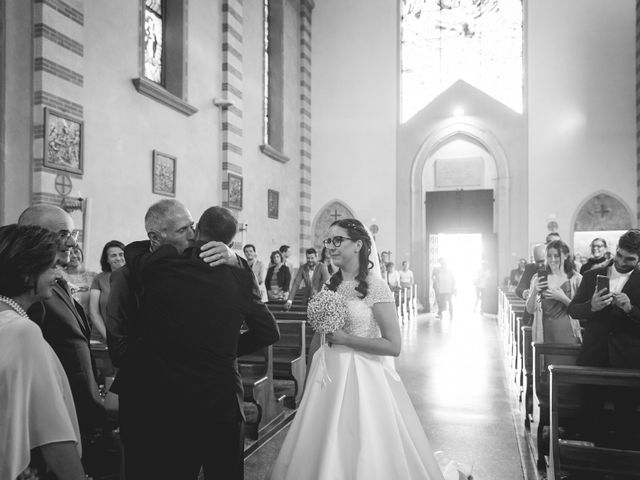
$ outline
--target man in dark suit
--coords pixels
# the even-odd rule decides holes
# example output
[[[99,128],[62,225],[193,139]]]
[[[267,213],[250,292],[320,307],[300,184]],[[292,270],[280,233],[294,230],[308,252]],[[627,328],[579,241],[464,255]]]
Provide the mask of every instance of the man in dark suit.
[[[52,297],[43,302],[36,303],[29,310],[27,315],[41,327],[45,339],[51,346],[59,358],[66,372],[71,388],[83,441],[83,447],[86,447],[86,437],[104,425],[106,415],[95,378],[95,365],[90,348],[91,326],[81,306],[72,298],[67,282],[60,277],[53,289]],[[75,247],[78,234],[70,215],[60,208],[53,205],[38,204],[26,209],[21,215],[18,221],[19,225],[37,225],[58,233],[58,243],[57,264],[63,266],[69,262],[71,249]]]
[[[136,463],[145,465],[144,478],[164,479],[195,479],[202,465],[207,478],[243,479],[243,434],[244,424],[242,383],[237,368],[237,357],[254,351],[277,341],[279,335],[276,321],[262,302],[252,272],[246,269],[227,266],[211,268],[200,257],[200,246],[213,239],[229,244],[237,231],[237,223],[230,211],[220,207],[211,207],[205,211],[199,221],[194,244],[180,254],[173,245],[163,244],[150,253],[150,242],[136,242],[126,247],[127,263],[135,280],[141,284],[139,339],[131,360],[131,390],[138,398],[137,405],[144,406],[137,411],[138,434],[147,438],[139,444],[141,451],[132,453],[140,458]],[[247,330],[241,334],[243,322]]]
[[[285,310],[290,309],[296,294],[300,287],[304,280],[304,296],[306,301],[316,294],[330,278],[327,268],[323,263],[319,263],[317,257],[317,251],[313,248],[306,249],[306,256],[307,262],[299,270],[292,284],[288,299],[284,305]]]
[[[631,368],[640,369],[640,272],[638,266],[640,259],[640,230],[632,229],[621,235],[613,264],[608,266],[587,271],[568,309],[569,316],[584,322],[583,342],[577,361],[577,365],[600,367]],[[598,441],[602,439],[601,413],[607,392],[599,387],[583,388],[582,406],[584,434],[587,439]],[[637,394],[627,390],[613,393],[616,411],[617,443],[628,446],[632,439],[633,415],[639,400]],[[596,291],[597,275],[609,277],[609,291],[603,289]]]

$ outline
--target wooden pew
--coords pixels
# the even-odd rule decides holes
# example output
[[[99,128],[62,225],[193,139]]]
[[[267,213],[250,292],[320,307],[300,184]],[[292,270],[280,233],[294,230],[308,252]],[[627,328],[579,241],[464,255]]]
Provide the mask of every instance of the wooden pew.
[[[257,416],[254,422],[247,421],[246,428],[246,437],[253,439],[257,439],[272,430],[282,420],[284,415],[283,409],[284,397],[276,398],[273,383],[273,347],[269,346],[264,348],[257,354],[238,357],[238,365],[244,391],[244,401],[253,404],[257,409]],[[256,355],[262,360],[258,362],[254,361]]]
[[[306,311],[297,311],[280,309],[269,307],[278,324],[280,331],[280,340],[273,345],[273,379],[293,382],[293,393],[289,387],[285,400],[285,406],[293,409],[297,408],[301,399],[306,377],[306,359],[310,337],[308,330]],[[262,362],[261,355],[246,355],[241,359],[246,364],[258,364]]]
[[[533,398],[533,358],[532,335],[532,326],[521,326],[522,350],[522,388],[520,398],[520,407],[526,430],[530,430],[530,418],[532,414]]]
[[[548,480],[561,480],[561,473],[572,472],[586,472],[610,475],[620,475],[626,478],[640,478],[640,451],[623,450],[610,448],[597,447],[587,442],[578,442],[559,439],[560,416],[563,404],[567,403],[563,397],[567,386],[588,385],[594,385],[636,388],[640,388],[640,370],[615,369],[556,365],[550,365],[550,456],[547,474]]]
[[[548,452],[548,442],[544,442],[544,429],[549,426],[549,377],[548,368],[551,363],[558,365],[574,365],[581,347],[577,344],[569,344],[533,342],[533,398],[532,413],[529,418],[530,426],[530,440],[529,445],[532,450],[541,470],[546,470],[545,456]],[[562,406],[564,411],[577,413],[578,405],[578,396],[574,388],[574,392],[568,392],[565,398],[571,402]]]

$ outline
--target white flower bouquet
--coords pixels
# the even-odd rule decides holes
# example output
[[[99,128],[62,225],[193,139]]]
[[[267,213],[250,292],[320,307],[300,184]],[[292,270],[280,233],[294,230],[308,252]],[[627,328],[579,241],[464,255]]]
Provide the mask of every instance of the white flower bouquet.
[[[348,313],[347,307],[343,297],[334,291],[324,288],[310,300],[307,308],[307,312],[309,323],[314,331],[323,334],[335,332],[343,327]]]

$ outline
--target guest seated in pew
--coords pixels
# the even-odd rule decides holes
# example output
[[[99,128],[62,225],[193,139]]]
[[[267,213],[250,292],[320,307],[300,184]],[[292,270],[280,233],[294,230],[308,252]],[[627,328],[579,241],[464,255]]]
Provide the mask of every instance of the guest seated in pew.
[[[250,353],[278,341],[279,334],[275,319],[262,302],[252,271],[228,266],[211,269],[200,257],[200,247],[211,240],[230,244],[237,231],[237,222],[230,211],[221,207],[211,207],[202,214],[196,230],[194,244],[180,253],[173,245],[163,244],[150,253],[150,241],[136,242],[125,247],[126,259],[134,278],[142,287],[140,325],[140,339],[133,353],[134,359],[132,392],[138,397],[136,404],[142,406],[136,414],[136,430],[145,439],[137,445],[143,451],[135,452],[141,462],[146,465],[144,475],[132,478],[175,479],[196,479],[202,466],[206,478],[243,479],[244,430],[243,391],[237,365],[237,356]],[[241,333],[243,324],[247,329]]]
[[[306,256],[307,262],[301,266],[292,284],[287,300],[284,305],[284,310],[289,310],[298,291],[303,281],[304,283],[304,293],[305,303],[319,291],[325,283],[329,280],[330,276],[326,267],[323,263],[319,263],[317,259],[317,251],[313,248],[306,249]]]
[[[526,259],[521,258],[518,263],[518,267],[510,271],[510,275],[508,281],[508,286],[511,292],[517,287],[524,272],[526,267],[527,263]]]
[[[640,261],[640,230],[632,229],[620,236],[613,264],[587,271],[579,288],[568,309],[568,313],[574,318],[582,320],[584,325],[582,346],[576,364],[583,366],[625,368],[640,369],[640,273],[637,268]],[[632,395],[608,391],[600,386],[586,386],[582,388],[581,401],[583,439],[602,444],[608,442],[604,424],[603,407],[608,397],[614,401],[615,411],[613,445],[621,447],[640,449],[633,430],[637,420],[636,410],[640,401],[639,391]],[[609,278],[609,288],[596,289],[598,275]]]
[[[537,272],[532,278],[530,292],[526,304],[527,313],[534,315],[532,331],[533,340],[549,343],[579,343],[580,333],[580,327],[579,322],[572,320],[567,312],[568,307],[579,286],[582,277],[577,272],[568,246],[562,240],[555,240],[546,245],[546,265]]]
[[[55,268],[58,235],[41,227],[9,225],[0,228],[0,393],[0,478],[10,480],[21,478],[43,478],[47,470],[51,470],[59,480],[84,480],[84,473],[80,458],[81,448],[79,427],[69,382],[60,361],[36,324],[32,322],[26,312],[32,304],[52,297],[57,273]]]
[[[111,274],[111,290],[107,306],[107,316],[106,320],[108,351],[113,364],[119,369],[110,391],[118,395],[119,405],[118,417],[120,429],[120,434],[124,449],[124,468],[127,479],[146,478],[147,474],[146,456],[140,454],[145,453],[147,434],[143,428],[139,428],[137,412],[147,408],[136,395],[134,370],[136,357],[135,352],[140,340],[140,315],[141,287],[133,278],[129,266],[125,265]],[[183,204],[173,199],[166,199],[153,204],[148,210],[145,216],[145,228],[150,240],[150,250],[154,251],[164,244],[172,245],[181,254],[195,239],[192,216]],[[200,258],[212,267],[227,265],[244,268],[250,273],[249,266],[224,243],[213,241],[201,246]],[[158,386],[158,391],[164,390]]]

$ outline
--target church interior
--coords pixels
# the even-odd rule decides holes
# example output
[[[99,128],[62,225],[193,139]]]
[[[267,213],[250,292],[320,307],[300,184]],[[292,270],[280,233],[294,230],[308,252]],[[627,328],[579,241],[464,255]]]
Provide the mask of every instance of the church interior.
[[[395,292],[403,349],[395,364],[434,450],[470,469],[478,480],[638,478],[640,453],[620,448],[629,471],[593,467],[594,463],[612,464],[604,449],[583,450],[558,438],[558,399],[549,397],[548,356],[565,354],[532,347],[524,300],[516,296],[508,278],[521,260],[534,263],[533,248],[557,233],[579,264],[589,259],[594,238],[605,239],[612,256],[622,233],[637,227],[640,213],[638,93],[640,2],[636,0],[153,0],[0,0],[0,225],[14,224],[27,207],[37,204],[58,205],[73,218],[86,271],[99,272],[102,247],[113,239],[125,244],[146,239],[145,212],[163,198],[180,200],[196,219],[210,206],[226,206],[238,220],[238,231],[230,246],[240,257],[249,243],[264,264],[283,245],[288,245],[294,278],[310,247],[320,253],[333,221],[356,217],[370,230],[380,252],[399,270],[405,261],[413,273],[413,286]],[[258,365],[240,366],[240,374],[267,378],[267,390],[246,384],[245,479],[265,479],[300,404],[311,329],[291,325],[306,318],[303,304],[288,310],[271,305],[283,339],[301,338],[299,371],[277,366],[277,343]],[[458,280],[452,307],[442,313],[434,289],[441,258],[445,257]],[[106,403],[117,404],[117,397],[107,391],[114,372],[104,340],[91,337]],[[124,479],[117,442],[93,479]],[[640,387],[640,371],[634,371],[626,386]],[[479,270],[484,270],[483,298],[477,297]]]

